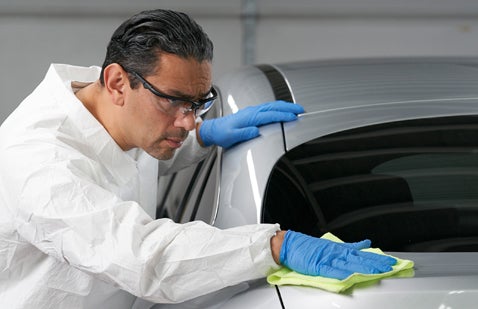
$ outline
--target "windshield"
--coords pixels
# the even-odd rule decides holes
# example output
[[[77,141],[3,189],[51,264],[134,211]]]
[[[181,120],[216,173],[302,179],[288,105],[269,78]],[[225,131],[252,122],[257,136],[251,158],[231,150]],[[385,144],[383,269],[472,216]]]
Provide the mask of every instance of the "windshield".
[[[312,140],[290,151],[278,161],[271,174],[264,199],[263,221],[272,223],[279,222],[283,229],[291,229],[318,236],[330,231],[345,241],[357,241],[366,238],[371,239],[373,246],[390,251],[478,251],[478,116],[463,116],[405,121],[369,126],[337,133]]]

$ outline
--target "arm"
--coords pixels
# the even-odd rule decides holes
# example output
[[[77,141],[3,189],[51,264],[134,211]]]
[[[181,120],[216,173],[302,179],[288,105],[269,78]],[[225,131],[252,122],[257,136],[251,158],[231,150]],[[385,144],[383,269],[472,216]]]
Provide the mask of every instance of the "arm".
[[[153,220],[138,203],[139,187],[136,162],[112,144],[81,140],[74,136],[66,135],[71,131],[65,130],[59,134],[43,129],[6,141],[0,145],[0,156],[2,160],[0,177],[8,207],[12,213],[12,226],[16,227],[22,243],[33,251],[37,248],[44,253],[45,262],[38,266],[51,265],[51,273],[55,274],[56,268],[71,269],[65,281],[77,282],[79,273],[89,283],[99,280],[154,302],[179,302],[245,281],[263,277],[275,264],[270,253],[270,239],[279,227],[275,225],[254,225],[222,230],[200,222],[177,224],[167,219]],[[105,155],[101,158],[96,152],[100,152]]]

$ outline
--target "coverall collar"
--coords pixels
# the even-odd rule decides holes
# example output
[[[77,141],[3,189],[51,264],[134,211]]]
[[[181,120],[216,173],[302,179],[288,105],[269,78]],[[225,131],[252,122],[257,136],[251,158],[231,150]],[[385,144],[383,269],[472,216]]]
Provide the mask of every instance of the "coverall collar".
[[[57,82],[61,82],[64,87],[54,87],[53,97],[58,101],[58,106],[62,106],[70,118],[83,134],[83,138],[88,141],[89,145],[94,145],[94,150],[97,157],[107,168],[113,177],[122,185],[127,183],[137,174],[137,162],[131,154],[133,152],[126,152],[121,149],[98,120],[94,117],[75,95],[71,85],[71,81],[86,82],[93,82],[97,80],[99,76],[101,68],[95,66],[87,68],[69,65],[57,64],[52,64],[50,67],[45,79],[57,79]]]

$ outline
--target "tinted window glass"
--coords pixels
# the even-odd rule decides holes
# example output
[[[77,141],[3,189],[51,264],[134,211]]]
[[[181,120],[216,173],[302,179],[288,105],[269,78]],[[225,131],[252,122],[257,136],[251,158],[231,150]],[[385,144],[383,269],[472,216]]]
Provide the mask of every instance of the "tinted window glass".
[[[283,229],[291,229],[319,236],[329,231],[346,241],[356,241],[365,238],[371,239],[374,246],[391,251],[478,251],[478,117],[469,116],[414,120],[372,126],[341,132],[313,140],[294,149],[278,161],[271,175],[264,202],[263,221],[268,222],[279,222]]]
[[[170,218],[177,222],[187,222],[195,220],[202,220],[208,223],[212,222],[216,205],[217,185],[217,172],[218,164],[216,147],[211,147],[211,151],[205,159],[196,164],[168,176],[161,176],[159,179],[158,202],[156,218]]]

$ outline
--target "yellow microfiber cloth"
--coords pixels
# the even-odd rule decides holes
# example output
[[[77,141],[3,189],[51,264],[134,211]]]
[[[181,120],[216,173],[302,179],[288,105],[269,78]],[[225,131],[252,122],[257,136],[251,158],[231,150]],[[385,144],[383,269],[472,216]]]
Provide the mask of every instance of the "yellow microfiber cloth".
[[[285,267],[283,267],[276,271],[270,274],[267,278],[268,283],[274,285],[298,285],[314,287],[337,293],[343,292],[353,286],[359,285],[363,285],[364,283],[371,284],[387,277],[410,277],[414,275],[413,268],[414,264],[413,261],[400,259],[395,257],[397,261],[392,270],[388,272],[379,274],[365,274],[355,273],[342,280],[317,276],[311,276],[300,274]],[[330,233],[326,233],[321,238],[337,242],[344,242]],[[370,248],[361,250],[385,255],[379,248]]]

